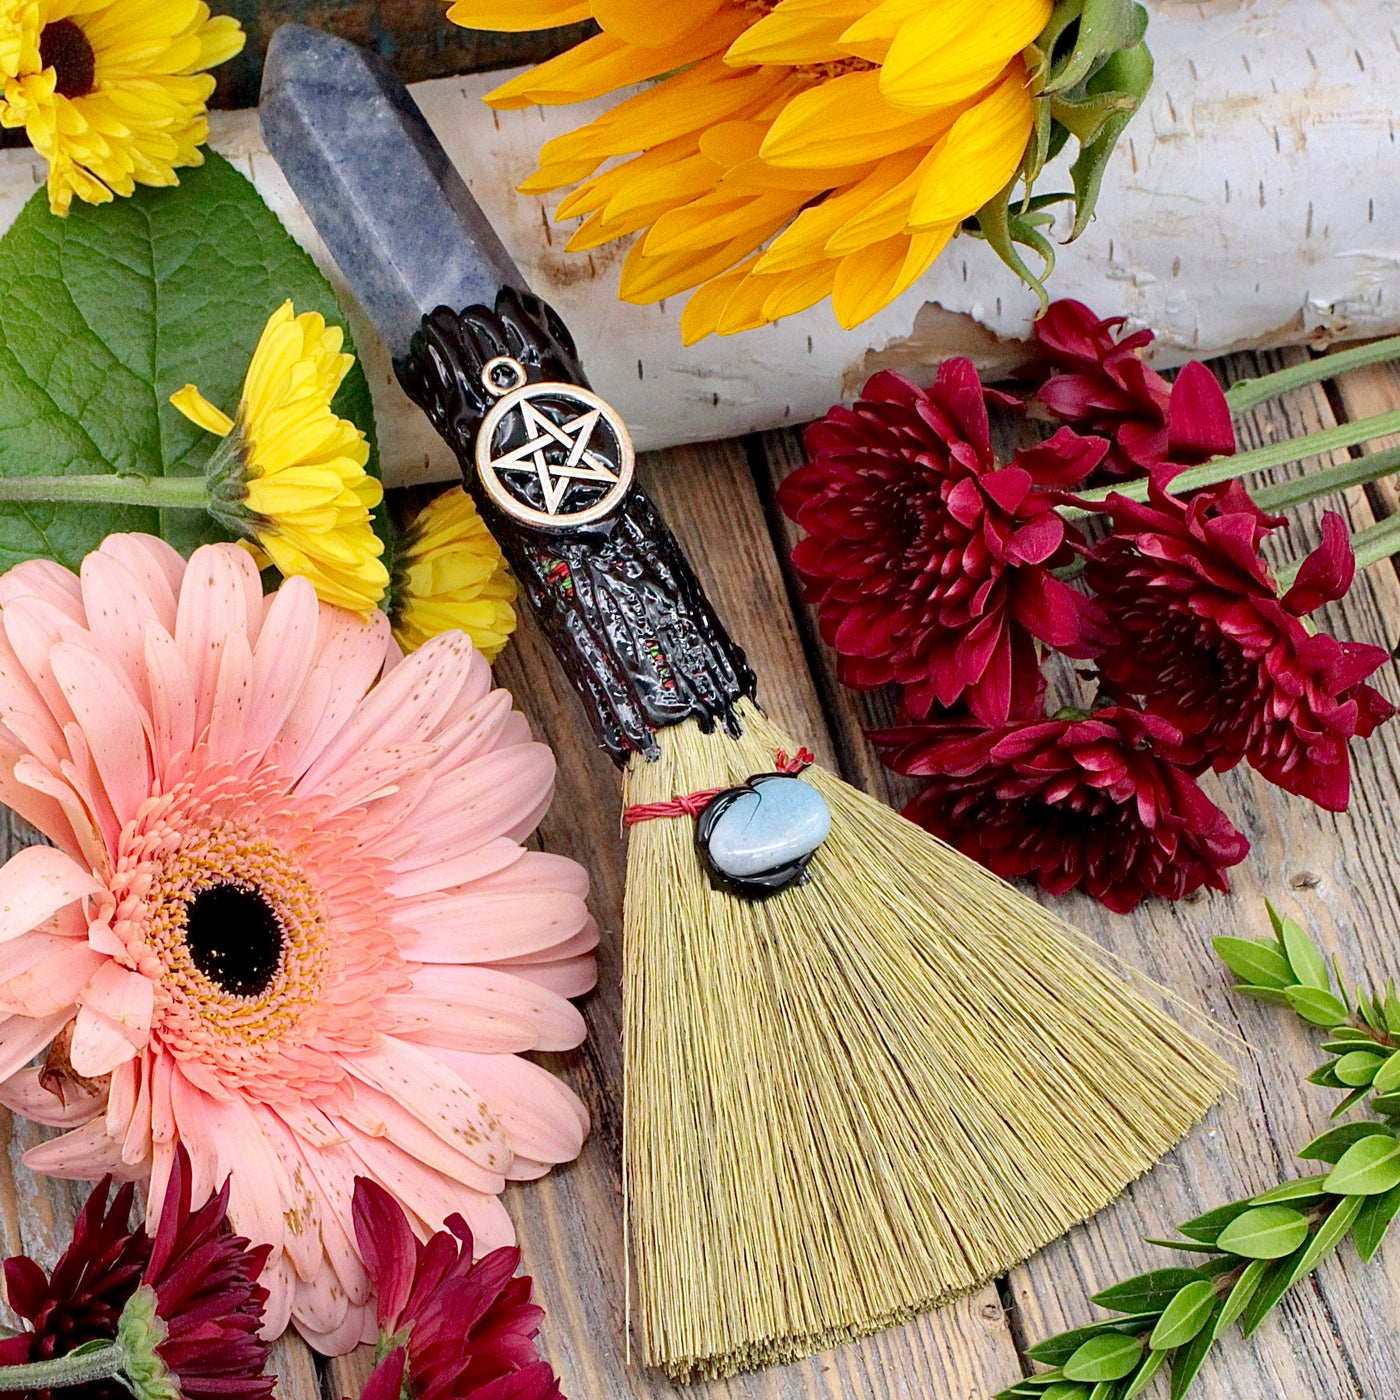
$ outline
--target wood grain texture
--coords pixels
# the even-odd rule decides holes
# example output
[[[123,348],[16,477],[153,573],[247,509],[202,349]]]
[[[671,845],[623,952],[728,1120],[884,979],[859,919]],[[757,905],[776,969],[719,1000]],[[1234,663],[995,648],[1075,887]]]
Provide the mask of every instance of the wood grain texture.
[[[1355,749],[1355,795],[1350,813],[1332,816],[1238,771],[1209,786],[1253,844],[1253,854],[1233,874],[1235,891],[1113,917],[1087,899],[1058,900],[1056,911],[1209,1014],[1250,1048],[1240,1052],[1241,1091],[1124,1198],[992,1288],[905,1326],[786,1368],[683,1389],[626,1361],[620,1178],[620,915],[625,869],[615,769],[593,742],[576,700],[534,626],[527,620],[496,672],[559,758],[558,801],[540,830],[540,844],[579,859],[594,875],[593,907],[602,927],[599,989],[583,1003],[591,1040],[576,1054],[543,1058],[585,1098],[595,1127],[580,1161],[508,1194],[527,1268],[549,1313],[542,1342],[573,1400],[690,1395],[707,1400],[985,1400],[1022,1371],[1024,1346],[1058,1327],[1088,1318],[1087,1292],[1166,1259],[1140,1241],[1205,1208],[1302,1171],[1292,1152],[1325,1123],[1334,1095],[1299,1084],[1316,1057],[1316,1039],[1275,1009],[1236,998],[1208,943],[1212,933],[1260,933],[1266,893],[1300,916],[1357,978],[1400,971],[1392,931],[1400,922],[1400,836],[1387,817],[1400,785],[1400,727],[1388,727]],[[881,768],[863,734],[893,714],[888,695],[858,696],[834,683],[834,665],[784,563],[795,532],[773,505],[776,485],[802,459],[796,432],[672,451],[644,459],[640,469],[760,676],[761,699],[774,718],[855,784],[900,804],[915,785]],[[1368,1269],[1346,1248],[1291,1297],[1252,1342],[1225,1341],[1192,1392],[1202,1400],[1391,1400],[1400,1390],[1400,1246],[1392,1241]],[[85,1188],[33,1176],[18,1159],[44,1131],[6,1118],[0,1123],[0,1244],[50,1262],[64,1244]],[[1355,417],[1400,405],[1400,376],[1371,370],[1260,408],[1242,426],[1242,447],[1329,424],[1336,406]],[[1400,585],[1390,564],[1381,564],[1321,619],[1340,636],[1392,646],[1400,639]],[[287,1337],[275,1350],[283,1400],[355,1400],[370,1366],[370,1351],[319,1364],[297,1340]],[[1330,503],[1359,529],[1394,498],[1358,490]],[[1299,509],[1279,559],[1315,544],[1321,507]],[[34,836],[5,813],[0,838],[6,853]],[[1224,367],[1231,377],[1257,370],[1243,359]],[[1400,700],[1393,666],[1378,683]]]

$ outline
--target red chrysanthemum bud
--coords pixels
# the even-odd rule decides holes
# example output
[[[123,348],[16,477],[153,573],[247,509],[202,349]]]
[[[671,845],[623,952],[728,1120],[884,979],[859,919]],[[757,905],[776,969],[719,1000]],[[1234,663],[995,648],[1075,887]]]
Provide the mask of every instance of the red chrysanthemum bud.
[[[499,1248],[473,1263],[473,1235],[460,1215],[447,1217],[446,1230],[433,1234],[425,1245],[416,1240],[402,1207],[387,1191],[365,1178],[356,1178],[353,1208],[356,1235],[376,1297],[376,1314],[384,1357],[366,1383],[360,1400],[397,1400],[406,1379],[413,1400],[564,1400],[556,1376],[538,1352],[537,1337],[545,1310],[531,1302],[532,1280],[516,1274],[521,1255],[517,1248]]]
[[[963,701],[986,724],[1036,708],[1041,687],[1036,641],[1082,659],[1095,653],[1103,641],[1101,615],[1089,599],[1054,576],[1052,570],[1070,562],[1083,537],[1054,511],[1055,503],[1089,477],[1108,445],[1063,429],[1042,445],[1016,453],[1010,465],[998,465],[992,451],[985,392],[969,360],[945,361],[928,391],[889,371],[874,376],[853,408],[836,407],[806,431],[809,462],[786,479],[778,495],[782,509],[808,532],[792,553],[808,601],[816,605],[822,635],[838,651],[841,680],[861,690],[895,682],[906,687],[905,706],[917,717]]]
[[[1196,361],[1185,366],[1171,384],[1144,361],[1142,351],[1155,339],[1151,329],[1119,336],[1125,317],[1101,319],[1077,300],[1054,301],[1033,327],[1041,370],[1046,376],[1032,401],[1033,408],[1056,421],[1110,438],[1112,444],[1098,471],[1105,480],[1144,475],[1167,461],[1180,468],[1236,451],[1233,427],[1224,394],[1211,371]]]
[[[1173,755],[1194,773],[1226,770],[1244,760],[1271,781],[1330,810],[1345,810],[1349,796],[1349,739],[1368,735],[1396,709],[1365,681],[1388,657],[1383,649],[1312,632],[1300,618],[1346,593],[1356,568],[1343,522],[1334,513],[1325,516],[1323,543],[1303,564],[1292,587],[1282,596],[1260,553],[1260,543],[1284,520],[1261,512],[1237,482],[1199,492],[1187,503],[1155,484],[1146,505],[1111,496],[1108,505],[1115,532],[1094,549],[1086,573],[1119,639],[1098,662],[1115,695],[1133,697],[1182,733]]]
[[[1019,722],[984,731],[964,722],[907,727],[872,736],[896,771],[930,779],[907,807],[904,815],[1006,879],[1031,878],[1052,895],[1080,889],[1123,914],[1150,896],[1178,899],[1204,886],[1227,891],[1225,869],[1245,858],[1249,844],[1188,774],[1161,756],[1180,737],[1165,720],[1116,706],[1085,717]]]

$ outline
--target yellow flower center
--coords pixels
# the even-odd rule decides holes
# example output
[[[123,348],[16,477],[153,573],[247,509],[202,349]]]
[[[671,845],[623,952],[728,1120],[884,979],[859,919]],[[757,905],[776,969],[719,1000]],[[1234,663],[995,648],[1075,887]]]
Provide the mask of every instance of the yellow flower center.
[[[44,68],[53,67],[56,75],[56,93],[70,99],[86,96],[94,90],[96,65],[94,49],[83,29],[71,19],[62,19],[47,24],[40,35],[40,59]]]

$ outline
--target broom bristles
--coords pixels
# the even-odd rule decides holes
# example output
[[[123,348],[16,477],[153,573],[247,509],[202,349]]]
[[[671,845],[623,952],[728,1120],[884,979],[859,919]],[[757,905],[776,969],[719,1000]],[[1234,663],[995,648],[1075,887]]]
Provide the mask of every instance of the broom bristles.
[[[712,892],[697,863],[691,820],[648,820],[631,831],[624,931],[625,1115],[624,1178],[645,1360],[676,1377],[721,1376],[797,1358],[888,1325],[984,1284],[1096,1212],[1181,1138],[1233,1080],[1227,1065],[1096,958],[1087,941],[993,875],[830,773],[812,767],[804,775],[830,803],[834,829],[813,863],[811,882],[759,903]],[[662,732],[662,758],[628,769],[625,800],[630,806],[744,781],[798,746],[747,705],[738,741],[688,724]]]

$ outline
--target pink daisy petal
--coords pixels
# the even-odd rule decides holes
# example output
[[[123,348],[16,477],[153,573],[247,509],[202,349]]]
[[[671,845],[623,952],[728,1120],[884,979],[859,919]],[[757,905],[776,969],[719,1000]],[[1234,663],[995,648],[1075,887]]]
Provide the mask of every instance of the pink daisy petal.
[[[65,847],[35,848],[0,869],[0,1031],[0,1099],[70,1130],[33,1151],[33,1166],[60,1175],[146,1177],[149,1219],[160,1219],[178,1143],[188,1151],[195,1203],[230,1176],[230,1217],[238,1231],[272,1248],[264,1274],[270,1331],[291,1319],[320,1346],[347,1350],[372,1331],[369,1285],[351,1224],[354,1177],[367,1174],[401,1201],[421,1236],[460,1212],[486,1251],[512,1238],[499,1192],[578,1152],[587,1118],[568,1090],[516,1052],[577,1045],[584,1025],[565,997],[592,986],[597,932],[584,903],[588,879],[574,863],[521,848],[552,795],[554,764],[466,640],[454,634],[401,659],[383,615],[364,620],[318,603],[301,579],[264,600],[251,559],[234,545],[200,548],[188,563],[149,536],[111,537],[77,577],[53,566],[23,566],[0,578],[0,792]],[[70,1022],[73,1073],[109,1075],[104,1093],[76,1084],[61,1104],[28,1063]]]

